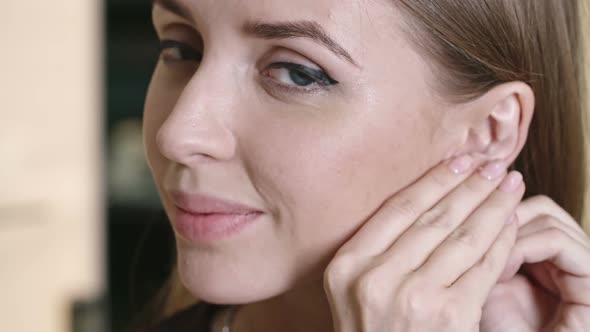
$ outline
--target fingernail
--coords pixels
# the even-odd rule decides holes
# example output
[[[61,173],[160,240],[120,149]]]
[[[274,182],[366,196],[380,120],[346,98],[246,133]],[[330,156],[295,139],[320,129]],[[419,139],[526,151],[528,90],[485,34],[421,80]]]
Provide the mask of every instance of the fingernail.
[[[469,155],[463,155],[452,160],[449,164],[449,168],[452,172],[456,174],[460,174],[464,173],[471,168],[471,167],[473,163],[473,158]]]
[[[508,193],[513,192],[518,188],[521,183],[523,179],[523,178],[521,173],[517,171],[512,171],[506,176],[502,182],[499,187],[500,190]]]
[[[498,178],[503,174],[504,174],[506,168],[505,167],[503,162],[501,161],[495,161],[489,163],[480,169],[480,175],[489,180],[494,180]]]

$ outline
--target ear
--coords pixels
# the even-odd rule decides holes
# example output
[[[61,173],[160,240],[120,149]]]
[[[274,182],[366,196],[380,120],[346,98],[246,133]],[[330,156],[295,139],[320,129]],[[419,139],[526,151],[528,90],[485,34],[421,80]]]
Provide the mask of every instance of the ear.
[[[508,82],[495,87],[483,95],[464,105],[470,114],[465,137],[456,154],[470,154],[478,159],[490,161],[495,160],[503,160],[506,166],[512,164],[522,149],[527,139],[529,127],[532,120],[535,104],[534,93],[528,85],[522,82]]]

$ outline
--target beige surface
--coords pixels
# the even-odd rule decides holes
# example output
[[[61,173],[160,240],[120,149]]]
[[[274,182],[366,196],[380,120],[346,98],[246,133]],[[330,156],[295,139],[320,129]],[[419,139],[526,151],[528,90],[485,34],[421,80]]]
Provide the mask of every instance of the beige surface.
[[[102,52],[99,35],[101,23],[99,2],[94,0],[24,1],[20,0],[3,0],[0,12],[0,114],[0,266],[0,331],[37,332],[63,332],[69,330],[69,306],[74,298],[92,298],[104,290],[102,246],[103,241],[101,179],[101,159],[99,147],[99,135],[101,131],[101,72],[99,56]]]

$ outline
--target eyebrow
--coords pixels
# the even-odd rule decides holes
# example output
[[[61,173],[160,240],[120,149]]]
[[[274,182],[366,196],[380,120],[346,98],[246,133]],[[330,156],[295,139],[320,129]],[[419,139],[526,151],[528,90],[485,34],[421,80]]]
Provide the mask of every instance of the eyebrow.
[[[303,20],[288,22],[277,22],[267,23],[256,21],[249,21],[244,24],[241,31],[247,35],[267,40],[295,38],[308,38],[324,46],[337,56],[344,59],[356,67],[360,67],[347,51],[332,38],[327,33],[320,24],[314,21]],[[176,0],[152,0],[152,6],[158,5],[167,10],[187,20],[191,19],[190,11],[184,6]]]

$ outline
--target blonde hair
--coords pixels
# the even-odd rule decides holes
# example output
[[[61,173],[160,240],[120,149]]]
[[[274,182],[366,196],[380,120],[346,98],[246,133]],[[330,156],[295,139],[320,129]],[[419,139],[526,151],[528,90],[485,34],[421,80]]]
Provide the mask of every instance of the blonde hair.
[[[584,67],[583,62],[583,45],[582,30],[582,1],[566,0],[486,0],[468,1],[446,0],[395,0],[395,4],[406,14],[409,29],[408,35],[412,43],[429,58],[438,77],[442,93],[455,102],[462,102],[479,96],[498,84],[513,81],[523,81],[531,86],[536,96],[536,108],[527,143],[512,167],[523,173],[527,186],[526,196],[545,195],[553,199],[577,220],[581,222],[584,211],[587,166],[584,130],[586,122]],[[197,301],[182,285],[175,268],[162,292],[160,316],[165,317]]]
[[[451,0],[400,0],[395,2],[408,19],[410,41],[429,58],[438,77],[438,85],[443,95],[453,101],[462,102],[480,96],[495,86],[509,81],[522,81],[530,86],[535,94],[536,104],[527,142],[512,167],[523,173],[527,187],[526,197],[545,194],[570,213],[576,220],[581,221],[583,214],[587,167],[584,126],[586,116],[584,104],[585,90],[580,2],[569,0],[522,0],[516,1],[498,0],[459,1]]]

